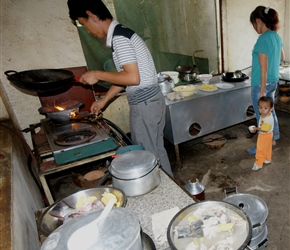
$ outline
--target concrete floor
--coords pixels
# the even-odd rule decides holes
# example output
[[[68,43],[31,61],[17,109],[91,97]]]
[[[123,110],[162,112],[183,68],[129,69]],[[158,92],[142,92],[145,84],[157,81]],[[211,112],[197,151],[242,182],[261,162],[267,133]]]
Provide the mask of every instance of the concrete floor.
[[[266,223],[268,230],[268,238],[269,240],[267,249],[272,250],[288,250],[290,245],[290,184],[289,180],[290,174],[290,135],[289,131],[290,119],[290,114],[282,111],[277,111],[280,126],[281,138],[273,149],[272,164],[265,166],[262,170],[255,172],[251,170],[255,160],[254,155],[249,155],[245,149],[255,146],[256,136],[250,139],[246,138],[247,130],[248,126],[255,123],[254,119],[214,133],[224,135],[236,136],[238,138],[228,140],[222,148],[217,150],[210,149],[204,145],[201,138],[190,141],[179,145],[181,161],[181,165],[176,163],[174,146],[168,142],[165,142],[165,146],[168,152],[176,182],[183,187],[190,179],[195,180],[197,177],[205,186],[205,199],[222,201],[225,197],[224,188],[231,187],[237,187],[238,193],[251,194],[257,196],[266,202],[269,211]],[[81,189],[72,183],[71,173],[67,173],[69,175],[51,180],[52,190],[56,199],[64,197]],[[86,171],[91,171],[89,167]]]
[[[269,240],[267,249],[274,250],[282,250],[290,249],[290,154],[290,135],[289,131],[290,119],[289,113],[277,111],[280,126],[281,138],[273,149],[272,160],[272,164],[264,166],[260,171],[255,172],[251,170],[255,160],[254,155],[249,155],[245,149],[255,146],[256,136],[250,139],[246,138],[247,130],[248,126],[254,124],[254,119],[214,133],[216,134],[236,136],[237,139],[228,140],[224,146],[218,150],[210,149],[202,143],[202,138],[190,141],[179,145],[181,161],[183,165],[176,164],[174,147],[170,144],[166,144],[176,181],[180,186],[184,186],[190,179],[195,180],[196,177],[205,185],[205,199],[222,201],[225,197],[224,188],[233,186],[237,187],[238,193],[252,194],[259,197],[266,202],[269,212],[266,224],[268,228],[268,236]]]

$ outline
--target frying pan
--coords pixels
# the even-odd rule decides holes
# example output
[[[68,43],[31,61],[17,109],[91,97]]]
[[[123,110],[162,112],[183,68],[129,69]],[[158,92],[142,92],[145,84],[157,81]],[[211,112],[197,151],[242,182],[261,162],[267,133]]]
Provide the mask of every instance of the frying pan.
[[[30,70],[18,72],[14,70],[9,70],[4,72],[8,80],[16,86],[21,89],[36,92],[44,93],[53,91],[64,90],[72,86],[72,82],[74,81],[74,75],[71,71],[67,70],[59,69],[38,69],[34,70]]]
[[[241,82],[247,79],[249,79],[249,77],[243,73],[242,72],[242,76],[238,78],[239,77],[235,77],[234,72],[225,72],[227,73],[222,73],[222,75],[221,76],[223,81],[228,82]]]

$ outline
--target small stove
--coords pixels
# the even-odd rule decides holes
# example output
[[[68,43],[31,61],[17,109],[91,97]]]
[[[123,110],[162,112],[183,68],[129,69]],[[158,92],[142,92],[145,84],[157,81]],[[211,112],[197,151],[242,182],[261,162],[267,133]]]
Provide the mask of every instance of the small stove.
[[[116,149],[119,145],[117,143],[106,131],[99,123],[95,122],[72,122],[68,124],[56,124],[48,118],[40,121],[45,131],[48,142],[54,157],[55,162],[59,165],[62,165],[106,152]]]

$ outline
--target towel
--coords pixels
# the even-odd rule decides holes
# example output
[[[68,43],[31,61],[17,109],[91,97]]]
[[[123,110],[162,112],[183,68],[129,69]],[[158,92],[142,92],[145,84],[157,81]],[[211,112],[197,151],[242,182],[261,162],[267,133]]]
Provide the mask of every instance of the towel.
[[[152,220],[152,228],[153,234],[155,241],[158,245],[163,245],[167,240],[167,228],[170,222],[174,216],[178,213],[179,209],[178,207],[174,207],[174,208],[160,212],[151,216]]]

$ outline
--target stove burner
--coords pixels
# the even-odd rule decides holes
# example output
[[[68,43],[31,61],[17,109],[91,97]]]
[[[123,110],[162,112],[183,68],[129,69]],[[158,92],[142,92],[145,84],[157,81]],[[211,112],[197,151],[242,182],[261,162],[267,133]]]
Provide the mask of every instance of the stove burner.
[[[77,145],[86,142],[90,140],[96,136],[96,132],[88,130],[84,130],[82,131],[77,131],[69,133],[66,133],[59,136],[53,141],[58,145],[62,146],[66,146]]]

